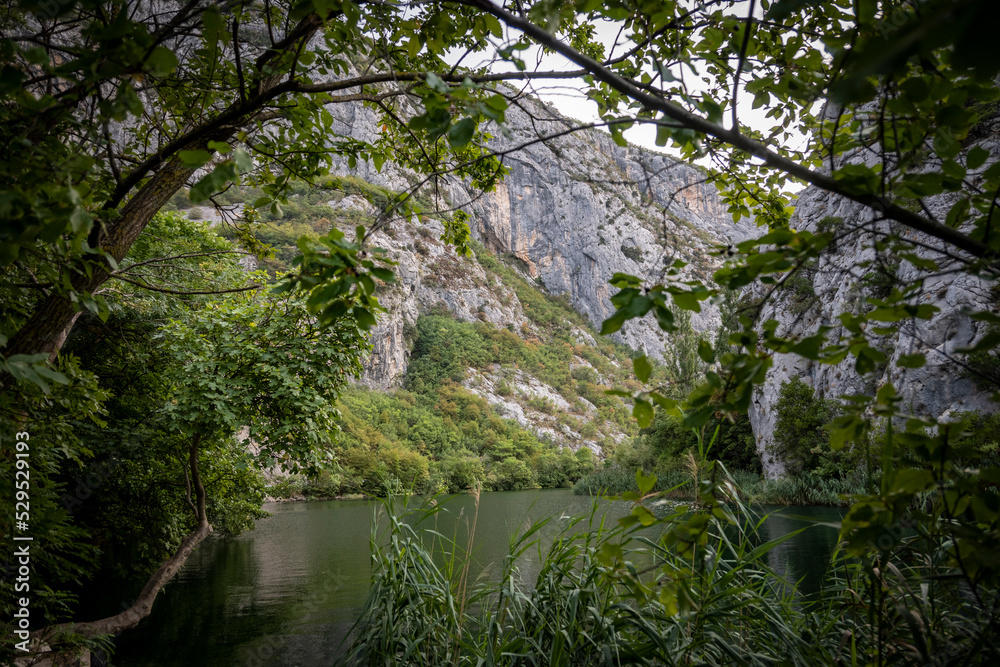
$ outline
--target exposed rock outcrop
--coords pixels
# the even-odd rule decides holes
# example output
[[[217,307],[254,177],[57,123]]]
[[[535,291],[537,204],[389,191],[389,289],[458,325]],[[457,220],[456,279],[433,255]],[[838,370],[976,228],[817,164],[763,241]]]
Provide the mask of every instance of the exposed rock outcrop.
[[[778,335],[810,335],[822,324],[835,327],[829,335],[835,337],[844,333],[837,316],[845,312],[857,314],[872,308],[867,298],[884,298],[893,284],[903,286],[923,283],[911,303],[931,304],[939,310],[928,320],[907,320],[890,333],[875,338],[877,348],[887,355],[887,362],[875,372],[862,375],[855,370],[855,359],[850,356],[837,365],[815,363],[796,355],[777,354],[767,380],[755,395],[750,416],[767,476],[777,476],[784,466],[768,451],[774,437],[776,415],[773,409],[783,382],[798,376],[811,385],[819,398],[838,398],[844,395],[874,396],[881,385],[891,382],[903,398],[902,407],[906,412],[937,419],[958,411],[994,411],[997,407],[956,362],[956,350],[968,346],[982,336],[986,326],[969,318],[968,312],[996,307],[991,281],[953,270],[959,263],[931,249],[941,244],[913,232],[905,232],[903,237],[927,244],[916,251],[919,256],[937,261],[939,271],[924,271],[885,252],[875,251],[875,241],[894,229],[886,222],[873,222],[875,213],[857,203],[811,188],[802,193],[791,223],[794,228],[816,231],[819,226],[836,225],[838,239],[834,248],[824,253],[817,265],[805,272],[795,288],[777,291],[764,307],[759,321],[778,320]],[[922,368],[902,368],[896,365],[902,355],[925,353],[927,362]],[[931,211],[943,220],[952,201],[941,197],[925,200]],[[757,297],[764,289],[757,287]]]
[[[735,244],[758,233],[754,223],[745,220],[736,225],[702,170],[647,150],[616,145],[608,135],[587,129],[539,143],[537,135],[564,131],[570,122],[541,102],[528,100],[522,109],[512,107],[507,114],[509,137],[498,136],[491,145],[503,151],[528,143],[503,158],[512,171],[493,193],[474,192],[456,178],[445,179],[440,188],[449,205],[462,207],[473,216],[472,234],[496,253],[518,258],[525,274],[553,294],[567,294],[573,306],[597,326],[614,311],[609,299],[615,291],[607,282],[618,271],[657,280],[676,259],[686,262],[685,277],[708,278],[720,262],[713,252],[717,245]],[[616,337],[627,345],[661,358],[668,339],[651,318],[628,323]],[[389,316],[390,341],[379,346],[372,363],[384,367],[378,383],[392,382],[392,375],[405,369],[402,351],[392,343],[399,328],[399,316]],[[359,106],[343,106],[339,120],[342,129],[370,140],[379,130],[374,112]],[[409,187],[408,174],[388,163],[379,172],[370,164],[359,164],[352,172],[370,182],[399,191]],[[433,298],[461,308],[463,303],[485,308],[492,322],[494,312],[510,314],[474,293],[448,295],[444,289]],[[717,327],[718,313],[712,305],[692,319],[696,330]],[[428,258],[398,256],[401,271],[414,275],[420,271],[407,263],[410,258],[425,266]],[[400,297],[390,297],[386,302],[394,307]]]
[[[617,271],[662,280],[664,268],[679,259],[687,263],[685,277],[707,279],[719,263],[714,247],[738,243],[758,233],[751,221],[735,224],[701,170],[642,149],[617,146],[607,134],[589,130],[530,144],[538,135],[562,131],[570,123],[540,102],[530,102],[527,112],[512,108],[508,115],[509,135],[494,140],[498,150],[528,144],[504,157],[511,172],[495,191],[481,196],[456,179],[446,179],[440,188],[449,206],[461,206],[473,215],[473,234],[496,253],[516,258],[523,273],[552,293],[568,295],[572,305],[597,326],[612,313],[610,277]],[[769,454],[775,419],[772,409],[784,381],[794,376],[804,377],[822,398],[850,394],[872,395],[882,383],[893,381],[911,412],[937,417],[953,411],[993,409],[987,395],[957,369],[950,357],[982,335],[982,327],[965,314],[989,303],[991,284],[963,274],[925,275],[904,261],[894,279],[903,284],[924,280],[920,299],[941,309],[932,319],[908,325],[878,340],[889,361],[881,371],[863,376],[855,372],[853,358],[834,366],[812,363],[795,356],[779,355],[764,387],[756,394],[750,415],[768,475],[779,474],[782,465]],[[390,311],[372,337],[375,348],[366,378],[370,384],[386,387],[396,383],[406,368],[406,331],[420,313],[441,303],[461,318],[531,327],[514,293],[486,282],[488,277],[476,263],[456,256],[435,241],[441,229],[438,223],[427,221],[394,231],[396,238],[379,239],[399,263],[400,282],[382,298]],[[879,287],[858,263],[877,260],[872,244],[876,236],[889,230],[884,222],[871,226],[872,212],[852,202],[810,188],[800,198],[792,226],[814,230],[831,215],[860,230],[843,238],[808,274],[808,296],[782,291],[765,306],[761,319],[777,318],[781,334],[807,334],[821,325],[838,325],[841,312],[858,312]],[[659,357],[669,341],[650,318],[628,323],[618,337],[625,344]],[[378,173],[369,165],[359,165],[355,173],[367,180],[397,190],[409,186],[407,175],[391,164]],[[372,112],[354,106],[342,120],[360,137],[378,131]],[[927,352],[927,365],[918,369],[898,368],[900,355]],[[717,326],[717,312],[710,306],[692,319],[696,330]],[[950,201],[928,202],[943,218]],[[896,266],[891,257],[881,260],[884,266]]]
[[[438,239],[444,231],[443,225],[437,220],[415,220],[408,225],[377,233],[373,242],[387,250],[390,257],[398,263],[395,269],[397,282],[379,293],[380,302],[386,309],[371,334],[372,352],[366,364],[363,382],[370,387],[385,389],[397,385],[407,370],[410,346],[407,331],[414,327],[420,314],[437,307],[443,307],[464,321],[484,320],[500,328],[512,323],[525,330],[531,330],[532,324],[525,318],[522,306],[511,289],[489,276],[474,258],[461,257]]]

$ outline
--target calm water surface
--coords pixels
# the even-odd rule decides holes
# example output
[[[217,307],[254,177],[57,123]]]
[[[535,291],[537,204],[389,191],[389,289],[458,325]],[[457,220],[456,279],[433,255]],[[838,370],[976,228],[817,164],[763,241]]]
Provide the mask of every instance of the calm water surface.
[[[357,617],[367,595],[371,571],[369,541],[374,504],[366,501],[328,501],[324,502],[272,504],[265,507],[273,515],[258,522],[256,529],[235,539],[211,541],[201,546],[157,599],[150,617],[118,639],[114,665],[170,667],[229,666],[308,667],[329,663],[343,651],[342,641]],[[470,577],[490,576],[497,571],[513,533],[538,519],[553,517],[542,534],[547,546],[570,516],[590,512],[593,500],[564,490],[482,493]],[[836,530],[817,525],[771,552],[771,566],[791,579],[802,580],[803,591],[814,591],[836,540]],[[831,507],[763,508],[777,513],[768,518],[761,538],[772,539],[806,525],[792,516],[806,516],[821,520],[839,520],[842,511]],[[473,501],[468,496],[458,496],[445,503],[450,512],[439,514],[436,528],[447,535],[464,535]],[[107,587],[95,615],[113,613],[137,591]],[[531,550],[518,565],[525,581],[532,581],[539,569],[537,551]],[[628,512],[627,504],[602,501],[599,514],[614,518]]]

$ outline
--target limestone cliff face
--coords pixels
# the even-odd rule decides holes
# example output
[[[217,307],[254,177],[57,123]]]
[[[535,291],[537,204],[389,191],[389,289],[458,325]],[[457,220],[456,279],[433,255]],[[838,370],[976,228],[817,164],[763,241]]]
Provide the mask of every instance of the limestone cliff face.
[[[485,270],[476,258],[458,256],[452,248],[439,240],[445,228],[438,220],[413,220],[405,225],[397,225],[377,233],[374,240],[396,263],[396,283],[386,286],[378,296],[385,309],[371,335],[372,350],[361,381],[369,387],[386,390],[399,385],[406,371],[416,323],[420,314],[444,309],[464,321],[482,321],[499,328],[509,328],[526,340],[536,340],[545,336],[526,314],[516,292],[496,275]],[[597,454],[601,452],[601,442],[609,438],[617,443],[626,436],[614,423],[597,424],[584,435],[567,424],[589,421],[597,411],[585,398],[571,405],[552,387],[523,371],[494,365],[483,370],[469,369],[465,387],[494,405],[499,415],[512,419],[550,441],[573,448],[588,447]],[[333,208],[360,208],[363,212],[372,213],[370,205],[359,197],[346,197]],[[574,326],[571,333],[578,344],[594,346],[596,342],[585,329]],[[585,359],[575,356],[570,366],[591,366]],[[540,409],[532,400],[550,404],[552,409]],[[595,373],[602,384],[608,382]]]
[[[495,192],[472,202],[467,208],[474,215],[476,235],[497,252],[515,256],[524,262],[527,273],[551,292],[568,295],[572,304],[596,326],[614,312],[609,299],[615,290],[607,282],[618,271],[656,280],[661,278],[664,269],[678,259],[687,263],[686,276],[708,278],[718,265],[715,246],[737,243],[757,233],[754,223],[734,224],[712,185],[704,183],[705,174],[695,168],[649,151],[616,145],[608,135],[592,130],[526,146],[505,159],[511,172]],[[539,103],[531,110],[535,118],[549,121],[530,123],[521,111],[508,116],[512,135],[496,145],[505,149],[532,141],[539,129],[548,134],[564,128],[565,121]],[[651,319],[628,323],[618,337],[626,345],[660,357],[668,340]],[[717,312],[710,308],[693,319],[698,330],[716,327]],[[456,183],[450,197],[454,203],[475,199]]]
[[[719,197],[698,169],[636,147],[619,147],[604,133],[583,130],[544,142],[532,143],[504,157],[511,172],[493,193],[478,194],[456,179],[445,179],[442,189],[448,203],[471,213],[473,235],[498,254],[514,257],[517,268],[551,293],[567,294],[573,306],[597,326],[612,313],[610,277],[620,271],[659,281],[665,268],[678,259],[687,263],[686,276],[707,280],[719,261],[712,253],[716,245],[736,244],[759,233],[753,222],[733,223]],[[889,268],[900,285],[922,280],[921,302],[935,304],[940,310],[932,319],[904,327],[878,340],[889,361],[881,371],[861,377],[854,369],[853,358],[835,366],[812,363],[795,356],[779,355],[765,384],[756,394],[750,414],[767,475],[778,475],[783,467],[768,451],[774,436],[774,406],[783,382],[797,375],[812,385],[821,398],[853,394],[872,395],[884,383],[892,380],[912,413],[939,417],[952,411],[996,409],[951,360],[956,349],[974,342],[984,331],[964,313],[990,304],[992,285],[978,278],[948,274],[948,260],[924,249],[920,252],[939,261],[944,275],[922,274],[907,263],[875,255],[873,240],[888,229],[884,223],[870,224],[871,213],[855,203],[810,188],[800,196],[792,225],[813,230],[833,215],[859,231],[846,235],[806,276],[808,285],[777,293],[764,308],[761,320],[778,319],[780,334],[807,334],[820,325],[838,325],[838,314],[867,308],[865,298],[880,295],[879,265]],[[513,291],[493,282],[475,262],[457,256],[437,241],[442,227],[435,221],[416,221],[379,236],[378,243],[391,250],[401,280],[381,297],[388,310],[372,336],[374,348],[364,382],[383,388],[396,385],[406,371],[408,354],[406,332],[420,313],[442,305],[464,320],[481,319],[531,336],[533,329]],[[511,135],[495,139],[495,148],[506,150],[565,129],[568,122],[540,102],[528,102],[527,111],[511,109],[507,117]],[[670,342],[650,318],[628,324],[617,337],[629,346],[659,357]],[[367,108],[344,106],[340,110],[343,126],[359,137],[372,137],[378,130],[377,119]],[[373,183],[401,191],[410,185],[406,173],[390,164],[380,172],[363,163],[352,172]],[[487,374],[466,384],[498,405],[504,401],[489,389],[496,379]],[[927,365],[917,370],[896,367],[900,355],[927,352]],[[710,306],[692,322],[699,331],[717,326],[717,312]],[[927,204],[943,219],[951,201],[931,199]],[[526,394],[534,391],[531,378],[522,378]],[[871,267],[857,268],[864,261],[876,262]]]
[[[407,370],[412,335],[407,332],[414,327],[420,314],[435,308],[444,308],[465,321],[481,320],[502,327],[515,322],[530,328],[515,294],[506,286],[491,278],[474,259],[457,256],[453,249],[438,240],[444,230],[441,222],[431,219],[421,220],[415,219],[406,225],[401,225],[377,232],[373,240],[374,244],[387,250],[390,258],[395,262],[396,283],[386,286],[379,294],[380,303],[385,309],[371,335],[372,351],[366,363],[362,381],[370,387],[386,389],[397,385]],[[334,209],[358,208],[367,213],[374,213],[370,204],[359,196],[349,196],[334,205]]]
[[[791,290],[781,290],[765,306],[759,321],[778,320],[778,335],[808,335],[821,325],[838,326],[840,312],[860,313],[872,309],[865,299],[886,297],[891,282],[903,286],[923,283],[912,303],[932,304],[939,309],[931,319],[905,322],[891,333],[876,338],[876,346],[888,356],[887,363],[877,371],[861,376],[855,369],[853,356],[835,366],[811,362],[795,355],[778,355],[765,383],[756,394],[749,414],[767,475],[779,475],[784,467],[768,451],[773,439],[776,416],[773,410],[783,382],[798,376],[812,386],[819,397],[837,398],[843,395],[874,396],[879,388],[890,381],[902,396],[904,410],[916,415],[945,419],[950,413],[971,410],[990,412],[998,407],[988,399],[991,392],[980,390],[955,361],[957,348],[967,347],[983,335],[985,325],[971,320],[967,312],[997,307],[992,282],[962,273],[949,273],[958,263],[925,247],[916,253],[939,263],[939,272],[921,271],[888,253],[875,251],[875,240],[891,230],[887,222],[873,223],[874,213],[858,204],[811,188],[800,197],[792,222],[794,228],[815,231],[819,226],[836,225],[838,239],[832,252],[825,253],[817,265],[802,275],[806,280]],[[924,353],[928,362],[920,369],[897,367],[900,355]],[[930,210],[943,220],[952,201],[938,197],[926,200]],[[938,243],[910,232],[907,237],[935,247]],[[838,328],[830,334],[836,336],[845,332]]]
[[[758,233],[752,221],[735,224],[701,170],[640,148],[617,146],[608,135],[595,131],[578,131],[544,142],[532,143],[539,135],[564,131],[570,123],[540,102],[528,101],[524,110],[511,108],[508,113],[509,136],[494,139],[495,148],[505,150],[529,144],[503,158],[511,172],[493,193],[477,193],[455,178],[446,180],[441,189],[449,205],[462,207],[472,215],[472,234],[498,255],[514,257],[526,276],[551,293],[568,295],[572,305],[596,326],[614,312],[609,298],[616,292],[607,282],[618,271],[658,281],[674,260],[686,261],[685,277],[708,278],[720,262],[714,252],[717,246],[735,244]],[[402,323],[428,302],[444,302],[462,317],[486,311],[488,319],[509,322],[510,307],[472,285],[436,290],[433,297],[421,296],[424,282],[411,280],[438,258],[412,255],[396,258],[414,290],[406,299],[401,294],[386,298],[391,312],[373,338],[376,348],[368,381],[383,387],[392,384],[405,369],[405,353],[398,344]],[[670,341],[651,318],[631,322],[615,337],[629,346],[660,358]],[[378,124],[369,109],[345,106],[339,121],[357,137],[371,137],[377,132]],[[352,172],[366,180],[399,191],[409,186],[405,173],[389,164],[380,172],[363,163]],[[712,305],[693,317],[694,328],[701,330],[717,327],[718,314]]]

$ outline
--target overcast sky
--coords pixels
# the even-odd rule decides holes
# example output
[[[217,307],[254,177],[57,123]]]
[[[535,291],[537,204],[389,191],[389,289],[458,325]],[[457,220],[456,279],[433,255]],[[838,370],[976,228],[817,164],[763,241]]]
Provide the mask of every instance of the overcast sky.
[[[583,82],[544,80],[536,80],[528,83],[528,89],[536,93],[542,99],[556,107],[562,115],[584,122],[600,122],[596,102],[588,99],[579,89]],[[543,55],[538,47],[518,52],[530,70],[548,71],[555,70],[575,71],[580,68],[558,54]],[[632,143],[650,150],[678,157],[680,153],[670,145],[661,148],[655,144],[656,127],[648,124],[637,124],[625,132],[625,137]],[[741,122],[762,131],[768,131],[773,124],[773,120],[765,117],[767,108],[752,109],[753,95],[741,94],[737,105]],[[632,46],[632,42],[615,42],[619,37],[619,25],[603,22],[596,25],[596,36],[604,43],[606,58],[621,54]],[[493,71],[515,71],[513,64],[496,59],[489,59],[493,54],[469,54],[463,59],[462,64],[466,66],[488,65]],[[505,27],[507,40],[503,45],[516,42],[522,33]],[[688,70],[685,77],[690,89],[697,90],[693,84],[699,81]],[[751,80],[752,73],[743,73],[742,82]],[[710,166],[708,158],[697,161],[706,167]],[[805,141],[803,137],[796,142],[801,147]],[[794,192],[802,188],[793,186],[788,189]],[[450,61],[454,63],[459,58],[457,53]],[[728,122],[729,114],[727,109],[724,121]]]

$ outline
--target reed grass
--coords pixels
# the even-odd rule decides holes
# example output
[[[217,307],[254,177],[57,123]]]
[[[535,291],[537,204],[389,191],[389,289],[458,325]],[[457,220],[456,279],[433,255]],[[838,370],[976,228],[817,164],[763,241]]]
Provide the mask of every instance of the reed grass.
[[[730,471],[726,473],[739,491],[741,498],[750,504],[773,505],[814,505],[847,507],[851,504],[850,497],[867,490],[861,475],[845,479],[827,478],[811,474],[767,480],[757,474],[745,471]],[[572,489],[576,495],[616,495],[637,490],[635,470],[619,466],[609,466],[598,470],[578,481]],[[691,461],[683,460],[684,468],[667,471],[659,471],[655,491],[664,492],[668,498],[693,500],[695,486],[692,481],[699,470],[693,456]]]
[[[499,579],[467,588],[467,569],[458,564],[472,546],[419,527],[444,508],[426,505],[395,513],[387,505],[382,514],[383,533],[372,538],[375,571],[371,596],[357,625],[348,665],[567,665],[760,664],[786,660],[806,664],[823,650],[831,651],[836,643],[827,632],[825,645],[803,639],[804,631],[819,622],[832,627],[839,622],[831,610],[814,611],[808,619],[795,612],[795,595],[765,563],[768,550],[788,537],[763,545],[756,533],[762,522],[748,510],[735,536],[721,528],[701,547],[694,563],[668,547],[641,534],[641,527],[605,526],[595,510],[566,524],[548,546],[539,541],[544,520],[513,537]],[[517,564],[526,551],[541,548],[545,559],[534,582],[523,582]],[[446,557],[444,565],[435,565],[435,554],[427,546],[429,532]],[[671,591],[665,595],[652,595],[655,589]],[[613,555],[621,554],[626,558],[619,563]]]
[[[662,533],[653,535],[638,522],[605,525],[597,499],[590,514],[572,519],[552,538],[542,531],[550,520],[538,521],[512,537],[499,576],[487,581],[469,582],[468,558],[474,545],[479,504],[468,519],[466,539],[437,531],[437,516],[448,507],[433,501],[412,507],[384,500],[371,539],[374,567],[371,595],[355,628],[346,665],[495,666],[744,665],[995,664],[1000,655],[996,626],[1000,598],[994,588],[980,587],[974,595],[953,577],[941,576],[941,546],[918,532],[901,540],[900,547],[873,560],[850,559],[841,549],[834,552],[823,589],[807,599],[769,566],[771,550],[808,527],[767,542],[759,532],[766,518],[745,501],[732,482],[741,475],[725,473],[717,499],[698,512],[682,506],[657,521]],[[534,581],[524,581],[518,565],[529,550],[537,550],[543,565]],[[774,487],[777,497],[800,500],[803,486]],[[833,494],[837,487],[816,491]]]

